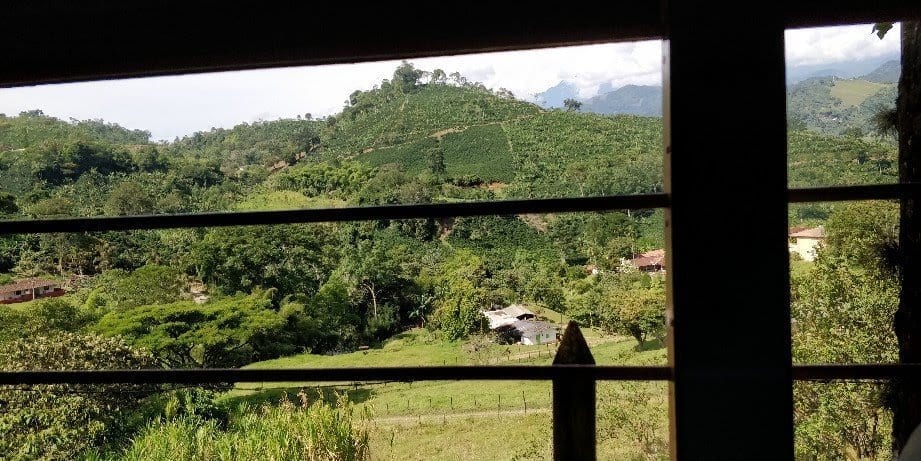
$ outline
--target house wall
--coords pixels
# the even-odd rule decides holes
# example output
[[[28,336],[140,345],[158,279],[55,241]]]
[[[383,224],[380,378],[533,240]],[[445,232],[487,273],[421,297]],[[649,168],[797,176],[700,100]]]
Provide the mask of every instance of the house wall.
[[[822,243],[821,239],[805,237],[798,237],[793,239],[793,241],[789,243],[789,252],[798,254],[804,261],[814,261],[816,258],[818,249]]]
[[[53,286],[46,289],[37,288],[34,298],[31,289],[23,290],[21,295],[16,295],[12,293],[0,295],[0,304],[10,304],[29,301],[33,299],[41,298],[62,296],[66,293],[64,290],[58,287]]]
[[[521,343],[525,345],[537,345],[551,343],[556,341],[556,331],[543,331],[541,332],[535,332],[522,335],[521,339]]]

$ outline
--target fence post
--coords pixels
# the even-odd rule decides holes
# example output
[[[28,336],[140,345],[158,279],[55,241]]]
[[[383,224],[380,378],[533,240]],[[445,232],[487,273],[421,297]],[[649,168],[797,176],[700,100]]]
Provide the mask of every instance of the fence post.
[[[587,378],[576,375],[553,380],[553,436],[554,460],[596,460],[595,434],[596,402],[596,384],[593,378]],[[574,321],[570,321],[565,331],[552,365],[567,365],[571,364],[594,365],[595,361],[579,328]]]

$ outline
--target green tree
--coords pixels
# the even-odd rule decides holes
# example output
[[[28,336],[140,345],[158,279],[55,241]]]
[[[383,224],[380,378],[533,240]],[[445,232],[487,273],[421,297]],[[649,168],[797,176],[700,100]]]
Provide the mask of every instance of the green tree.
[[[74,460],[89,449],[109,443],[125,434],[120,434],[120,418],[138,406],[140,401],[154,389],[129,385],[35,385],[27,390],[0,388],[0,427],[4,431],[0,441],[0,451],[6,459],[37,460]],[[150,354],[130,346],[120,339],[55,331],[53,336],[35,336],[0,344],[0,368],[7,371],[76,369],[138,369],[154,367],[155,362]]]
[[[130,273],[118,270],[106,272],[96,282],[97,288],[93,291],[98,293],[108,301],[109,307],[116,309],[125,309],[144,305],[173,303],[178,300],[182,287],[182,273],[175,268],[158,265],[146,265]]]
[[[102,317],[94,329],[105,336],[120,336],[137,346],[150,350],[164,364],[175,367],[236,367],[258,360],[273,358],[266,350],[273,351],[277,350],[275,343],[287,321],[273,309],[270,292],[266,291],[219,299],[201,305],[189,300],[165,304],[139,306],[113,311]]]
[[[431,286],[436,295],[434,306],[433,321],[451,340],[465,337],[481,328],[482,316],[480,312],[486,308],[483,284],[486,278],[486,269],[483,260],[468,250],[458,250],[451,255],[431,273],[423,274],[424,283]]]
[[[117,185],[110,193],[105,204],[105,209],[108,214],[121,216],[128,215],[139,215],[151,213],[155,211],[155,202],[150,195],[142,186],[135,182],[131,181],[125,181]]]
[[[567,111],[573,111],[575,112],[580,110],[583,104],[584,103],[572,98],[568,98],[563,101],[564,106]]]
[[[313,294],[327,278],[337,256],[333,244],[332,225],[288,225],[224,228],[211,230],[198,242],[194,243],[187,261],[205,281],[228,293],[251,291],[257,287],[276,288],[281,296],[297,293]]]
[[[664,281],[657,277],[652,277],[644,273],[634,272],[632,273],[604,273],[598,280],[581,298],[581,306],[577,306],[583,321],[586,314],[592,324],[597,317],[597,325],[607,332],[633,336],[642,348],[650,337],[661,340],[665,337],[665,296]]]
[[[426,157],[430,172],[437,178],[442,178],[447,172],[444,156],[444,150],[439,142],[437,145],[431,148],[426,151]]]
[[[423,71],[417,69],[410,63],[404,60],[402,63],[394,72],[392,81],[400,91],[405,94],[411,93],[418,87],[419,81],[423,75]]]
[[[17,213],[20,210],[16,202],[16,198],[12,195],[7,193],[0,193],[0,214],[9,215]]]
[[[436,69],[432,71],[431,79],[433,83],[443,84],[447,81],[447,76],[443,69]]]

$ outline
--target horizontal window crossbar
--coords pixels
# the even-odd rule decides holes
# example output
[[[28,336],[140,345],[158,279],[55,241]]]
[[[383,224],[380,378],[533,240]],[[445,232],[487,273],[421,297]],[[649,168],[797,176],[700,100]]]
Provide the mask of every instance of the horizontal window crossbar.
[[[0,235],[32,233],[124,231],[152,229],[214,227],[331,222],[362,221],[392,219],[417,219],[450,217],[544,213],[608,211],[634,209],[666,208],[670,206],[669,194],[657,193],[652,194],[538,199],[531,199],[450,203],[395,205],[268,211],[220,212],[131,216],[56,218],[0,221]],[[789,203],[798,203],[865,200],[893,200],[913,194],[921,194],[921,184],[883,184],[789,189],[788,194]]]
[[[540,213],[577,212],[661,208],[669,207],[668,195],[659,193],[642,195],[513,200],[426,204],[372,206],[274,211],[224,212],[135,216],[126,216],[20,220],[0,221],[0,234],[118,231],[150,229],[236,226],[305,223],[456,217],[463,216],[506,215]]]
[[[266,382],[319,382],[394,381],[469,380],[531,380],[586,379],[622,381],[663,381],[671,379],[671,368],[664,366],[606,366],[584,365],[556,365],[552,366],[455,366],[419,367],[334,368],[292,369],[183,369],[161,370],[79,370],[57,371],[14,371],[0,372],[0,385],[51,384],[103,384],[126,383],[138,384],[167,383],[188,384],[197,383]]]
[[[555,365],[551,366],[458,366],[347,368],[279,369],[182,369],[160,370],[114,370],[14,371],[0,372],[0,385],[59,384],[102,384],[125,383],[143,384],[156,383],[196,384],[238,382],[338,382],[393,381],[468,380],[547,380],[572,378],[619,381],[631,380],[646,381],[665,381],[673,379],[671,368],[667,366],[605,366],[583,365]],[[921,379],[921,364],[824,364],[820,365],[793,365],[792,378],[797,381]]]
[[[793,379],[800,381],[864,380],[890,380],[894,379],[921,380],[921,364],[896,364],[833,364],[811,365],[794,365],[793,370]]]
[[[826,202],[841,201],[874,200],[895,200],[915,194],[921,193],[921,184],[915,183],[899,183],[895,184],[860,185],[789,189],[788,199],[790,203]]]

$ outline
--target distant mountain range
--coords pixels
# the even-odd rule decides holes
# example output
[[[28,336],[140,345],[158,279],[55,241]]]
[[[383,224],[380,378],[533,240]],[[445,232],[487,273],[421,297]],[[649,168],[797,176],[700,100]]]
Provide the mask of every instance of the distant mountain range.
[[[787,68],[788,99],[792,101],[789,112],[794,116],[806,121],[810,127],[825,132],[836,133],[851,125],[866,129],[870,128],[868,117],[883,105],[888,105],[894,94],[901,69],[897,56],[884,56],[864,60],[841,63],[833,65],[796,66]],[[581,112],[601,114],[628,114],[646,116],[662,116],[662,86],[640,85],[628,85],[614,89],[609,82],[601,85],[596,96],[581,99],[577,84],[567,81],[561,81],[552,87],[535,95],[535,102],[543,108],[563,108],[565,99],[575,99],[582,103]]]
[[[786,70],[787,80],[787,84],[790,85],[815,77],[826,77],[853,78],[866,76],[872,73],[877,69],[893,62],[898,66],[899,56],[897,53],[859,60],[850,60],[833,64],[804,65],[794,66],[787,66]]]
[[[634,85],[627,85],[613,90],[609,84],[604,85],[599,89],[599,94],[590,98],[579,98],[577,86],[572,82],[561,81],[556,85],[535,96],[535,102],[543,108],[562,108],[565,99],[575,99],[582,102],[581,112],[610,115],[617,114],[629,114],[647,116],[661,116],[662,108],[662,86]]]

